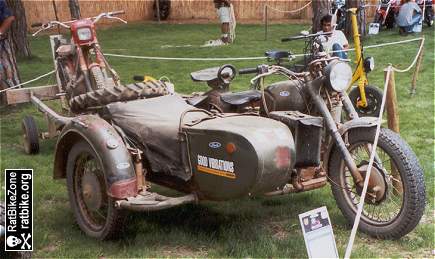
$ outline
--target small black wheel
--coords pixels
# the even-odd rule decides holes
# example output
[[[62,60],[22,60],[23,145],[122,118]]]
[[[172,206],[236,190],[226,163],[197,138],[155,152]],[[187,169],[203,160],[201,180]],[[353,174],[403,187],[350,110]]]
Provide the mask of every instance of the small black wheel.
[[[378,117],[380,113],[381,105],[383,96],[383,92],[378,88],[373,86],[367,85],[365,87],[365,91],[367,103],[367,107],[358,107],[357,104],[360,99],[361,99],[359,89],[358,87],[354,87],[349,93],[349,97],[355,109],[360,117],[365,117],[369,116],[374,117]]]
[[[23,144],[25,152],[25,153],[30,154],[37,154],[39,151],[39,134],[37,126],[33,117],[26,115],[22,121],[23,140]]]
[[[102,240],[116,238],[118,233],[123,229],[126,213],[123,211],[115,208],[115,201],[107,195],[107,184],[103,165],[103,161],[96,153],[87,141],[79,141],[71,149],[68,155],[66,170],[67,178],[67,185],[70,203],[78,225],[89,236]]]

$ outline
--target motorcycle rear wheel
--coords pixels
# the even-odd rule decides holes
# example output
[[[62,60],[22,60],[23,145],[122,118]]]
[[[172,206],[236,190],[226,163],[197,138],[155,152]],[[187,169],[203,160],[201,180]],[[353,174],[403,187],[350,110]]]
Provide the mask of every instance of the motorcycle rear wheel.
[[[378,159],[375,160],[370,178],[383,192],[382,197],[375,196],[374,198],[367,193],[364,207],[359,226],[359,230],[371,236],[383,239],[397,239],[407,234],[417,226],[423,214],[426,200],[423,173],[416,156],[404,140],[397,134],[387,129],[381,129],[378,142],[378,146],[376,150]],[[330,178],[332,191],[338,206],[349,223],[353,224],[361,194],[361,188],[357,188],[337,148],[334,148],[331,155],[328,170]],[[349,150],[359,169],[368,165],[370,155],[368,145],[374,142],[375,129],[360,128],[349,131]]]

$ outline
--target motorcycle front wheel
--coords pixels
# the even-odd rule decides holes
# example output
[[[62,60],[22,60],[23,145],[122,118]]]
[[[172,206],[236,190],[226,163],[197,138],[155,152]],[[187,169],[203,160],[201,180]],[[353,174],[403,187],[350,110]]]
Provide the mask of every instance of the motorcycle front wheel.
[[[415,228],[423,215],[426,199],[423,172],[416,156],[406,142],[397,134],[387,129],[381,129],[376,150],[376,156],[371,172],[368,190],[359,226],[359,230],[371,236],[384,239],[397,239],[407,234]],[[345,165],[338,148],[334,148],[330,157],[328,169],[332,192],[339,208],[349,223],[353,224],[360,198],[362,188],[355,184],[349,170]],[[348,148],[364,178],[370,156],[370,152],[376,131],[375,129],[359,128],[350,131],[348,137]]]

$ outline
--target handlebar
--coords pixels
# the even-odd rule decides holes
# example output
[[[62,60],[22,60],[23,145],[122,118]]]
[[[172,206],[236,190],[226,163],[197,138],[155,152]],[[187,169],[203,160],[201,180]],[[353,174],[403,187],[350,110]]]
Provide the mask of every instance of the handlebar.
[[[325,32],[323,33],[318,33],[303,35],[294,36],[283,38],[282,37],[281,42],[286,42],[296,40],[309,38],[321,36],[327,35],[331,35],[333,33],[331,32]]]
[[[70,21],[63,22],[55,21],[50,21],[44,24],[42,23],[35,23],[30,26],[33,27],[41,27],[39,30],[32,34],[34,36],[40,32],[51,28],[55,25],[59,25],[65,28],[71,28],[68,24],[72,23],[77,20],[74,20]],[[114,17],[114,15],[126,14],[125,13],[124,9],[119,11],[109,12],[105,13],[101,13],[98,15],[94,17],[88,18],[83,18],[85,19],[89,19],[93,20],[94,23],[97,23],[101,18],[106,17],[106,18],[119,20],[124,23],[128,23],[126,21],[118,17]]]
[[[32,28],[37,27],[41,27],[43,24],[39,22],[40,23],[35,23],[31,24],[31,26]]]
[[[256,73],[255,74],[259,72],[258,69],[258,67],[254,68],[247,68],[239,69],[239,73],[240,75],[245,74],[252,74]]]

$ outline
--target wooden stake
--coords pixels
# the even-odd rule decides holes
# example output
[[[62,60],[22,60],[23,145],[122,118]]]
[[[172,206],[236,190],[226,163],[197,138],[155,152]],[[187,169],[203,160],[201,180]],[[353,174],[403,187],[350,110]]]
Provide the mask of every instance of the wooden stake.
[[[422,47],[422,49],[417,60],[416,66],[415,70],[413,74],[412,82],[410,91],[410,95],[413,96],[415,94],[417,85],[416,84],[418,77],[420,67],[423,55],[424,47]]]
[[[265,41],[267,40],[268,36],[268,18],[267,5],[265,5],[264,8],[264,16],[265,22],[264,20],[265,28]]]
[[[392,130],[397,133],[399,133],[399,118],[396,93],[394,72],[393,69],[390,73],[390,75],[389,80],[387,85],[388,89],[387,88],[386,104],[388,120],[388,128]],[[388,69],[385,69],[384,72],[385,80],[387,80]]]

